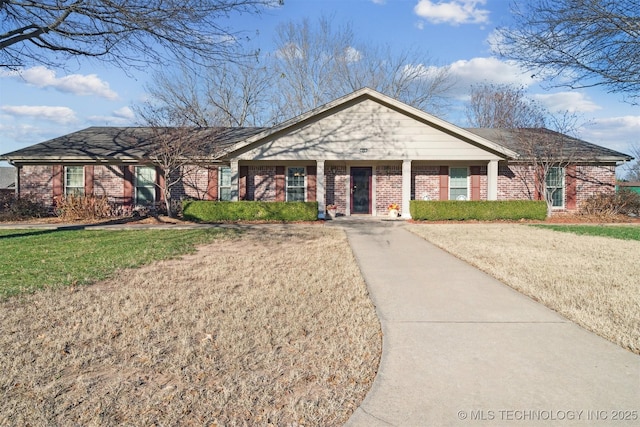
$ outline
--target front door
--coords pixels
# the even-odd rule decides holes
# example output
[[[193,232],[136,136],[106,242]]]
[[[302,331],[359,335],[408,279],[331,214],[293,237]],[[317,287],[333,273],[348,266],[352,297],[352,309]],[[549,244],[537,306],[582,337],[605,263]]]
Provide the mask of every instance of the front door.
[[[351,214],[371,214],[371,191],[372,171],[372,167],[351,167]]]

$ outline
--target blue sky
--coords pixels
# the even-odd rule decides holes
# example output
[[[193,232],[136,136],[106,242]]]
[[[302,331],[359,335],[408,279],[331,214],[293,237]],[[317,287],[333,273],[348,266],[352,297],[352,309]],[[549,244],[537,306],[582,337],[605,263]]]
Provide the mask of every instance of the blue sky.
[[[490,40],[495,39],[495,28],[510,24],[509,0],[285,0],[284,6],[267,10],[259,16],[247,15],[232,17],[228,23],[231,29],[246,31],[253,39],[252,44],[265,52],[272,52],[274,31],[279,23],[307,18],[313,21],[322,14],[331,16],[339,24],[350,22],[359,40],[376,44],[387,44],[396,49],[421,48],[434,62],[430,66],[448,66],[457,83],[452,95],[462,101],[471,84],[480,82],[509,83],[526,86],[529,95],[551,110],[569,110],[577,112],[587,124],[579,129],[579,136],[588,141],[628,153],[632,144],[640,145],[640,107],[624,103],[620,95],[608,94],[601,89],[570,90],[566,88],[549,88],[545,83],[531,77],[533,73],[496,57],[492,52]],[[131,107],[145,99],[144,87],[151,73],[122,70],[86,61],[69,65],[63,69],[51,69],[40,66],[25,67],[20,75],[0,71],[0,154],[11,151],[90,126],[123,126],[136,124]],[[441,117],[457,125],[466,126],[463,110],[454,107]]]

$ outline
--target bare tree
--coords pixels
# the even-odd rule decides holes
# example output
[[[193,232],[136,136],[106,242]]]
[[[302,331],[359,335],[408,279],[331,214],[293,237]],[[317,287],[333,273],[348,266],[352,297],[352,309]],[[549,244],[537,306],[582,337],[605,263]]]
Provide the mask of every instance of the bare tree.
[[[577,118],[575,114],[567,112],[557,115],[551,114],[534,101],[527,98],[523,88],[506,85],[483,84],[473,88],[466,110],[468,121],[472,126],[480,128],[493,128],[498,130],[490,135],[496,141],[517,152],[521,157],[514,163],[519,166],[514,169],[514,174],[523,184],[530,199],[544,199],[547,204],[547,212],[550,217],[554,204],[554,198],[558,197],[565,181],[566,171],[575,164],[577,157],[578,140],[570,135],[575,133]],[[576,179],[575,172],[569,179]]]
[[[160,108],[170,109],[174,117],[196,126],[267,126],[294,117],[362,87],[370,87],[422,110],[437,112],[448,104],[448,92],[452,85],[448,68],[429,66],[430,59],[416,50],[399,52],[359,42],[354,35],[350,25],[337,25],[330,18],[321,17],[316,25],[307,20],[279,25],[276,41],[277,52],[269,55],[246,55],[242,61],[229,62],[204,72],[184,69],[178,74],[158,74],[147,90]]]
[[[524,88],[505,84],[481,84],[472,87],[469,100],[466,105],[465,110],[468,122],[471,126],[481,128],[502,128],[506,129],[521,128],[539,128],[544,127],[547,113],[542,106],[526,97]]]
[[[354,60],[340,62],[341,68],[336,78],[346,93],[365,87],[369,87],[419,109],[435,114],[443,113],[450,104],[450,91],[455,83],[452,78],[447,66],[427,65],[433,63],[432,59],[417,49],[394,51],[389,47],[381,47],[363,44],[354,51],[358,54]]]
[[[332,17],[321,16],[315,24],[306,19],[300,22],[288,22],[278,26],[276,40],[277,52],[273,60],[277,78],[278,94],[280,98],[279,113],[283,118],[289,118],[310,110],[331,100],[363,87],[369,87],[422,110],[437,112],[448,104],[447,95],[453,84],[447,68],[431,66],[431,59],[417,50],[395,52],[390,49],[362,42],[355,37],[351,24],[337,25]]]
[[[273,74],[269,67],[257,61],[257,57],[247,56],[246,58],[224,63],[217,67],[200,67],[196,70],[184,66],[175,72],[162,71],[155,74],[152,84],[146,85],[146,90],[150,97],[148,104],[153,104],[155,108],[163,110],[165,115],[171,116],[171,121],[199,127],[235,127],[258,126],[268,122],[271,117],[271,107],[270,99],[272,91]]]
[[[52,0],[1,0],[0,5],[0,21],[2,25],[0,37],[0,67],[17,68],[29,64],[62,65],[71,57],[88,57],[110,62],[125,69],[130,66],[143,66],[151,62],[162,63],[170,56],[191,62],[206,63],[228,57],[233,51],[234,41],[239,35],[222,25],[223,19],[234,13],[248,13],[259,12],[262,6],[282,4],[284,0],[149,0],[111,1],[73,0],[66,1]]]
[[[278,26],[276,32],[276,53],[274,58],[274,68],[277,78],[276,83],[280,101],[277,113],[280,120],[294,117],[345,94],[340,89],[340,63],[357,60],[357,53],[353,48],[355,36],[350,24],[337,26],[330,17],[324,16],[319,18],[317,28],[308,18],[299,22],[289,21]]]
[[[179,122],[176,126],[175,118],[169,109],[157,109],[152,104],[148,104],[137,110],[147,126],[148,135],[140,140],[140,146],[145,152],[145,158],[160,169],[163,179],[157,184],[162,192],[167,213],[171,218],[176,216],[176,201],[173,197],[175,187],[184,184],[188,176],[199,168],[204,167],[209,164],[216,152],[215,138],[218,128],[205,128],[189,126]]]
[[[505,57],[519,61],[528,67],[549,76],[562,76],[559,84],[575,88],[603,86],[610,91],[624,94],[632,104],[637,103],[640,95],[640,38],[640,0],[533,0],[526,2],[514,2],[513,13],[515,23],[512,27],[500,29],[496,50]]]
[[[245,61],[233,63],[227,63],[215,72],[210,74],[206,81],[205,102],[212,110],[213,122],[218,126],[237,127],[260,126],[272,121],[271,104],[272,88],[274,73],[268,65],[259,62],[259,58],[250,57]]]
[[[533,183],[527,184],[534,187],[536,197],[545,200],[547,205],[547,216],[551,216],[556,199],[565,195],[567,185],[566,178],[575,182],[578,177],[575,165],[578,157],[578,150],[577,139],[569,135],[575,134],[576,115],[566,112],[556,116],[550,116],[550,124],[554,129],[541,128],[517,129],[516,134],[518,150],[516,150],[530,167],[530,172],[533,176]]]

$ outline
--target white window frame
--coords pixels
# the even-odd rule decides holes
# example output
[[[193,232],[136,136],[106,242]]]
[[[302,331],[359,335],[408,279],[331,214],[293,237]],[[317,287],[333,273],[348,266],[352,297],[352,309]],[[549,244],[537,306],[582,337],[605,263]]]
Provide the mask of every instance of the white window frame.
[[[231,201],[231,167],[227,166],[222,166],[218,168],[218,200],[223,201]],[[228,171],[228,185],[223,185],[223,177],[224,171]],[[226,189],[230,190],[228,194],[229,194],[228,198],[222,198],[222,190]]]
[[[150,201],[146,201],[146,205],[154,205],[156,202],[156,183],[158,178],[158,174],[157,169],[153,166],[144,165],[134,166],[134,181],[135,203],[136,206],[141,205],[139,195],[139,188],[150,188],[152,189],[151,193],[154,198]],[[142,168],[149,169],[153,170],[154,176],[154,182],[151,184],[143,185],[139,185],[138,180],[138,171]]]
[[[84,170],[84,166],[64,166],[64,192],[65,196],[69,195],[80,196],[84,196],[85,181]],[[81,185],[75,186],[69,185],[69,174],[71,167],[75,170],[81,169]]]
[[[448,200],[459,200],[457,199],[451,199],[451,189],[459,189],[464,188],[459,186],[452,186],[451,173],[453,169],[466,169],[466,195],[464,200],[466,201],[470,200],[470,178],[469,167],[457,166],[449,167],[449,177]]]
[[[560,190],[561,192],[560,205],[553,205],[553,195],[552,198],[552,209],[564,209],[565,207],[566,185],[566,181],[565,177],[566,171],[564,167],[558,166],[554,166],[549,168],[545,177],[545,185],[547,193],[551,189]],[[549,185],[548,177],[552,170],[560,170],[560,185],[556,185],[552,186]],[[545,199],[546,201],[546,194]]]
[[[288,166],[285,171],[285,197],[287,202],[289,202],[289,188],[300,188],[300,186],[291,187],[289,181],[289,171],[292,169],[302,169],[303,173],[303,184],[304,200],[302,201],[307,201],[307,170],[306,166]]]

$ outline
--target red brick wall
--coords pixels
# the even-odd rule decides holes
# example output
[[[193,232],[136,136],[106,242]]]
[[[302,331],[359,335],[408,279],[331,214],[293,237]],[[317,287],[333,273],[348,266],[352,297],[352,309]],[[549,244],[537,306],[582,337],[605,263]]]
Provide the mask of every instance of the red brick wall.
[[[94,167],[94,194],[97,196],[107,196],[110,202],[117,203],[123,203],[124,189],[122,167],[117,165],[98,165]]]
[[[399,204],[401,212],[405,207],[402,206],[402,165],[380,165],[375,168],[376,191],[376,209],[379,214],[386,214],[389,204],[394,203]]]
[[[575,167],[575,178],[565,176],[565,207],[569,209],[574,208],[570,193],[572,185],[576,190],[575,209],[579,210],[583,202],[590,197],[601,192],[615,192],[615,166],[601,166],[579,165],[565,167],[565,173],[571,173]],[[536,199],[535,179],[532,167],[523,165],[514,165],[506,166],[500,165],[498,181],[498,200]]]
[[[182,184],[176,184],[172,189],[172,198],[180,199],[185,197],[197,199],[205,199],[209,182],[209,172],[206,168],[194,166],[187,166],[184,170],[184,176]]]
[[[534,174],[531,167],[524,165],[508,165],[500,164],[498,174],[498,200],[522,200],[535,198]],[[580,209],[581,204],[588,198],[602,191],[615,191],[615,166],[588,166],[580,165],[575,167],[576,208]],[[53,204],[53,165],[27,165],[20,168],[20,194],[36,197],[48,206]],[[376,208],[378,212],[385,212],[390,203],[402,204],[402,165],[380,165],[375,168],[376,190]],[[95,165],[93,173],[93,191],[95,195],[107,196],[111,202],[119,204],[125,202],[125,186],[122,165]],[[248,166],[246,174],[246,200],[276,201],[276,166]],[[412,164],[412,178],[411,199],[422,200],[425,194],[433,200],[439,200],[440,166]],[[325,169],[326,204],[335,204],[339,213],[345,213],[349,195],[347,186],[349,179],[346,166],[337,166],[327,165]],[[185,196],[205,199],[210,177],[207,168],[195,168],[188,173],[182,186],[178,185],[175,190],[173,196],[179,198]],[[487,166],[480,166],[480,200],[487,200]]]
[[[590,166],[578,165],[576,168],[576,190],[577,194],[576,201],[577,209],[580,209],[581,205],[585,200],[594,195],[603,192],[614,192],[616,179],[615,176],[615,166]]]
[[[248,166],[247,179],[246,178],[247,185],[246,200],[265,201],[276,201],[276,166]]]
[[[326,205],[333,204],[337,205],[337,212],[343,215],[346,211],[347,201],[347,184],[349,180],[349,175],[347,175],[347,170],[345,166],[329,166],[325,165],[325,172],[326,180],[325,178]]]
[[[440,170],[439,166],[416,165],[412,165],[412,183],[411,198],[415,200],[425,200],[425,196],[427,196],[429,200],[439,200],[439,188],[440,180],[439,176]]]
[[[533,167],[526,165],[508,165],[500,164],[498,170],[498,189],[497,200],[531,200],[535,199],[535,189]]]
[[[27,196],[36,198],[42,201],[47,206],[53,206],[53,165],[25,165],[20,168],[20,196]]]

